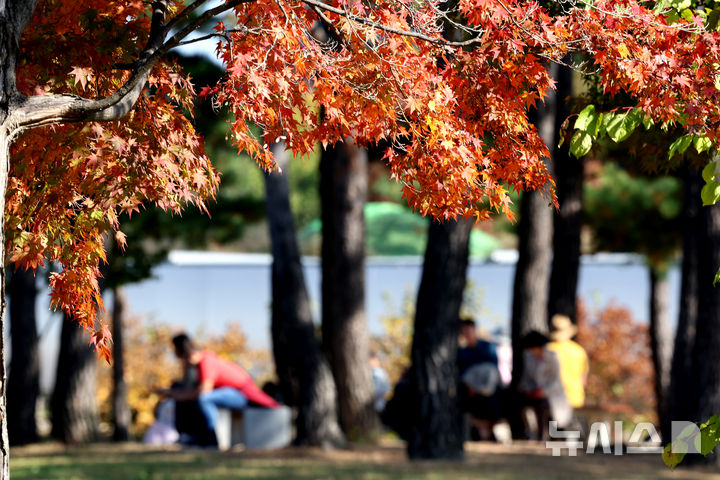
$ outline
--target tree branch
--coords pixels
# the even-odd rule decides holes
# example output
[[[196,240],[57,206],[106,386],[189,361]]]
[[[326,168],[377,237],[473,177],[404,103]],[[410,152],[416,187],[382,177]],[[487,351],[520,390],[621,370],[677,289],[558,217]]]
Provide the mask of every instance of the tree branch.
[[[86,121],[112,121],[123,117],[133,108],[140,95],[156,61],[173,48],[179,45],[184,38],[210,19],[243,3],[248,3],[257,0],[231,0],[219,6],[208,10],[191,21],[165,42],[165,38],[173,25],[178,25],[192,12],[208,0],[197,0],[174,17],[169,23],[165,23],[168,0],[159,0],[153,3],[153,14],[148,42],[135,63],[132,75],[117,91],[105,98],[98,100],[91,100],[73,95],[48,95],[36,96],[24,99],[13,112],[10,121],[16,130],[58,123],[70,123]]]
[[[183,10],[177,14],[174,18],[170,20],[166,26],[165,31],[165,35],[177,27],[181,22],[188,18],[190,14],[201,6],[209,0],[195,0]]]
[[[199,27],[214,17],[244,3],[251,3],[257,0],[229,0],[224,4],[208,10],[184,26],[167,41],[160,50],[161,56],[171,49],[179,45],[182,40]]]
[[[434,37],[417,32],[391,27],[365,18],[352,15],[345,10],[334,7],[318,0],[300,0],[304,3],[312,7],[317,13],[317,9],[323,10],[337,14],[349,20],[387,32],[403,36],[415,38],[434,44],[453,47],[463,47],[473,45],[482,41],[480,37],[475,37],[465,41],[459,42],[448,41],[440,36]]]
[[[184,46],[218,37],[229,41],[228,33],[255,33],[261,30],[257,29],[250,28],[244,27],[246,28],[242,28],[228,29],[221,33],[213,33],[198,37],[192,39],[179,42],[176,46]]]

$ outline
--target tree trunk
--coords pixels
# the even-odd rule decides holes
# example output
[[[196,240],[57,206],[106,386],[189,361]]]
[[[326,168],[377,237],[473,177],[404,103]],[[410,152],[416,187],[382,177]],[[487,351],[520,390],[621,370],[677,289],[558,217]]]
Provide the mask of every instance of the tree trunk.
[[[11,357],[7,394],[8,420],[8,433],[12,445],[23,445],[37,441],[36,406],[39,393],[39,364],[38,339],[35,310],[36,291],[36,279],[33,271],[19,268],[11,273],[9,290],[12,356]]]
[[[720,266],[720,204],[700,208],[700,225],[702,230],[699,238],[698,265],[698,305],[695,336],[690,380],[695,384],[694,395],[689,395],[697,400],[697,408],[690,411],[696,415],[688,420],[704,421],[720,411],[720,370],[717,365],[720,361],[720,289],[713,285],[714,277]],[[716,462],[720,459],[720,455],[712,454],[712,461]]]
[[[297,407],[295,444],[328,447],[343,446],[345,441],[337,421],[337,400],[334,380],[315,332],[291,211],[287,177],[289,166],[289,154],[281,142],[272,147],[277,163],[284,173],[276,171],[265,175],[267,213],[273,254],[272,277],[272,313],[271,328],[276,369],[285,403]]]
[[[568,315],[574,323],[576,321],[577,299],[577,287],[581,253],[580,249],[583,203],[584,160],[569,154],[569,142],[564,142],[562,147],[558,147],[561,125],[569,115],[569,98],[572,94],[572,69],[560,65],[558,72],[556,94],[557,102],[554,121],[553,148],[554,169],[559,209],[554,212],[553,236],[553,250],[548,303],[549,320],[556,314]]]
[[[410,438],[407,445],[409,458],[414,459],[457,459],[462,457],[464,437],[461,412],[459,408],[457,359],[459,315],[466,281],[469,239],[472,223],[468,221],[450,221],[443,223],[433,221],[430,226],[421,282],[418,294],[411,357],[410,380],[413,404],[409,406],[411,418]]]
[[[52,437],[64,443],[71,444],[78,444],[90,442],[97,438],[98,412],[96,401],[96,354],[89,345],[86,333],[71,319],[66,316],[63,321],[55,387],[51,399],[52,431]]]
[[[659,424],[663,425],[663,421],[667,416],[667,393],[670,381],[670,374],[672,341],[668,307],[669,300],[667,272],[659,272],[650,266],[649,270],[650,282],[650,334],[652,358],[655,374],[655,381],[656,409]]]
[[[693,396],[688,394],[693,389],[691,380],[695,373],[692,364],[692,354],[694,343],[699,300],[698,277],[699,239],[701,235],[699,220],[701,205],[700,192],[702,184],[699,172],[688,164],[684,169],[684,201],[682,215],[683,227],[681,281],[681,288],[679,304],[679,313],[675,338],[668,396],[668,414],[663,424],[665,433],[670,431],[670,422],[674,420],[687,420],[693,418],[696,407]]]
[[[113,341],[113,423],[114,428],[113,433],[113,440],[123,442],[129,440],[129,431],[131,419],[130,410],[127,401],[127,387],[124,374],[124,322],[127,300],[123,286],[115,286],[113,291],[112,331]]]
[[[364,209],[367,190],[367,153],[349,140],[323,150],[320,166],[320,184],[323,228],[322,233],[322,326],[323,346],[332,370],[337,390],[340,424],[347,436],[353,439],[373,439],[379,431],[379,421],[373,405],[373,385],[369,360],[369,339],[364,305],[365,297]]]
[[[37,0],[9,0],[0,2],[0,246],[5,244],[4,228],[5,222],[5,197],[7,188],[9,168],[9,148],[13,138],[18,132],[15,125],[9,125],[8,118],[16,101],[22,99],[17,91],[15,80],[19,40],[37,5]],[[10,479],[9,465],[8,415],[7,404],[7,373],[5,365],[5,356],[6,352],[4,335],[5,329],[6,298],[5,291],[5,249],[0,247],[0,444],[0,480]]]
[[[534,330],[542,332],[548,332],[548,292],[549,274],[552,251],[553,219],[553,211],[548,205],[550,199],[543,199],[538,191],[525,191],[521,200],[520,216],[518,228],[518,257],[514,280],[511,328],[513,354],[513,386],[519,380],[522,372],[522,356],[521,340],[527,333]],[[531,112],[531,116],[548,148],[552,153],[555,134],[555,99],[552,94],[538,109]],[[557,65],[551,65],[551,74],[557,79]],[[552,159],[547,161],[552,172]]]
[[[5,343],[5,321],[6,303],[5,280],[5,249],[0,247],[0,300],[0,480],[6,480],[10,479],[9,466],[8,411],[7,406],[7,375],[5,357],[6,352]],[[4,230],[5,218],[5,195],[7,188],[9,165],[9,150],[10,140],[5,125],[8,99],[5,88],[0,84],[0,116],[4,117],[0,119],[0,246],[5,244]],[[0,77],[4,78],[9,73],[3,69],[8,52],[4,49],[8,48],[8,41],[2,28],[0,28]],[[0,18],[5,14],[3,4],[0,4]],[[14,76],[14,67],[12,73]]]

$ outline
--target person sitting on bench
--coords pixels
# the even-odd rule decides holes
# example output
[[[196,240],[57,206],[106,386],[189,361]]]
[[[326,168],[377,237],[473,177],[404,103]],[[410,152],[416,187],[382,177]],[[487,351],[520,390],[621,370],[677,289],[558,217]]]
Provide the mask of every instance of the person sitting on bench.
[[[208,350],[198,350],[186,333],[175,335],[172,340],[176,356],[182,361],[185,367],[193,366],[197,367],[198,377],[198,383],[196,388],[183,390],[173,389],[161,391],[165,395],[178,401],[197,400],[199,408],[205,420],[206,426],[206,431],[198,440],[198,444],[206,446],[217,446],[215,431],[219,408],[226,408],[236,410],[243,410],[249,403],[268,408],[275,408],[280,405],[256,385],[248,373],[239,365],[221,358],[216,354]]]

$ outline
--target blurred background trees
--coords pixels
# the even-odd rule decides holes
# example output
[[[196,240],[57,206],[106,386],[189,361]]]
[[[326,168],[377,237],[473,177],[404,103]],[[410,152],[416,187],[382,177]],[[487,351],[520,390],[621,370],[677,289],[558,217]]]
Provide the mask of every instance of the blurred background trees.
[[[39,394],[40,362],[38,348],[38,337],[35,314],[37,291],[37,284],[34,272],[23,269],[15,269],[10,276],[9,286],[10,306],[9,310],[11,345],[12,356],[10,362],[7,390],[8,414],[8,432],[11,445],[22,445],[36,441],[38,437],[36,415],[36,410]]]
[[[287,401],[298,409],[297,440],[301,444],[343,445],[339,424],[350,437],[371,439],[378,420],[370,407],[369,349],[376,351],[394,382],[408,370],[418,403],[412,406],[416,427],[408,448],[412,458],[454,458],[463,454],[458,411],[451,393],[459,381],[455,372],[456,322],[461,307],[468,257],[484,258],[497,247],[519,247],[511,323],[515,342],[530,329],[547,330],[548,313],[568,313],[579,325],[578,341],[589,351],[591,367],[587,402],[611,413],[633,418],[696,419],[719,407],[712,360],[717,353],[717,294],[712,287],[718,230],[712,208],[699,207],[699,172],[688,165],[676,176],[654,172],[671,139],[656,140],[666,132],[641,132],[622,148],[601,143],[585,159],[568,158],[565,146],[555,148],[562,133],[560,122],[577,103],[578,87],[565,69],[558,71],[558,98],[538,113],[538,122],[555,157],[559,211],[547,207],[550,200],[533,193],[520,196],[517,235],[507,234],[507,221],[497,218],[483,224],[433,223],[412,214],[403,202],[398,185],[389,180],[383,162],[346,142],[304,159],[281,156],[282,143],[274,145],[286,175],[267,175],[227,144],[223,114],[206,101],[197,104],[196,125],[206,139],[209,154],[224,182],[209,215],[187,211],[180,219],[152,210],[122,220],[129,247],[122,257],[112,251],[105,281],[113,297],[112,310],[117,350],[114,378],[105,364],[94,374],[80,375],[98,382],[99,415],[123,439],[128,428],[132,438],[150,423],[157,398],[149,389],[178,377],[168,341],[173,328],[134,318],[123,320],[122,285],[147,278],[173,247],[273,253],[271,322],[275,367],[269,352],[251,349],[239,325],[212,336],[198,332],[199,342],[244,365],[259,382],[277,377]],[[580,252],[638,252],[646,257],[652,294],[648,301],[649,326],[618,305],[587,308],[576,302]],[[36,343],[32,317],[34,282],[16,271],[10,287],[13,352],[9,389],[10,426],[14,442],[34,441],[34,401],[18,402],[17,398],[31,398],[36,387],[33,358]],[[363,293],[365,251],[372,254],[425,254],[420,283],[384,321],[386,334],[368,339]],[[84,429],[55,428],[56,437],[71,443],[94,438],[98,413],[59,384],[54,403],[55,417],[71,416],[87,418]],[[303,274],[301,252],[323,255],[322,327],[316,328]],[[663,307],[665,273],[676,263],[682,249],[682,290],[671,368],[672,321]],[[199,85],[213,84],[221,71],[203,59],[183,59]],[[79,378],[81,367],[96,363],[75,353],[75,362],[61,361],[63,379]],[[83,336],[79,337],[77,352],[89,351]],[[698,162],[689,151],[680,163]]]

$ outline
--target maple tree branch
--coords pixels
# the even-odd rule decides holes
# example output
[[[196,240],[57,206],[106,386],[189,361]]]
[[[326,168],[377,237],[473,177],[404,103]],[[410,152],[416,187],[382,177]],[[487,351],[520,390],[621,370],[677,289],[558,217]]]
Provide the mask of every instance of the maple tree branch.
[[[250,33],[257,32],[260,30],[245,27],[241,28],[228,29],[222,32],[208,34],[203,36],[179,42],[176,46],[183,46],[211,39],[217,37],[225,39],[227,41],[231,41],[227,33]]]
[[[209,0],[196,0],[193,2],[180,12],[172,19],[168,22],[165,28],[165,36],[174,29],[183,21],[190,16],[191,13],[196,10],[201,6]]]
[[[168,23],[164,25],[168,0],[158,0],[153,3],[153,14],[148,42],[135,64],[130,78],[114,93],[100,100],[91,100],[73,95],[42,95],[25,98],[13,113],[11,124],[18,131],[28,128],[60,123],[70,123],[86,121],[112,121],[123,117],[131,110],[139,98],[156,61],[182,42],[182,40],[204,23],[221,13],[225,12],[243,3],[248,3],[257,0],[231,0],[214,8],[209,9],[185,25],[169,39],[165,41],[170,25],[176,25],[207,0],[198,0],[179,13]]]
[[[316,8],[333,13],[337,14],[349,20],[387,32],[403,36],[415,38],[434,44],[445,46],[458,47],[463,47],[472,45],[477,43],[481,43],[481,38],[475,37],[465,41],[456,42],[447,40],[441,37],[434,37],[417,32],[392,27],[361,17],[356,16],[351,14],[345,10],[334,7],[318,0],[300,0],[304,3],[311,6],[317,12]]]
[[[223,4],[214,8],[209,9],[188,23],[180,29],[169,39],[165,43],[159,51],[160,55],[164,55],[169,50],[179,45],[182,40],[199,27],[214,17],[244,3],[251,3],[258,0],[230,0]],[[166,26],[165,30],[169,31]]]

